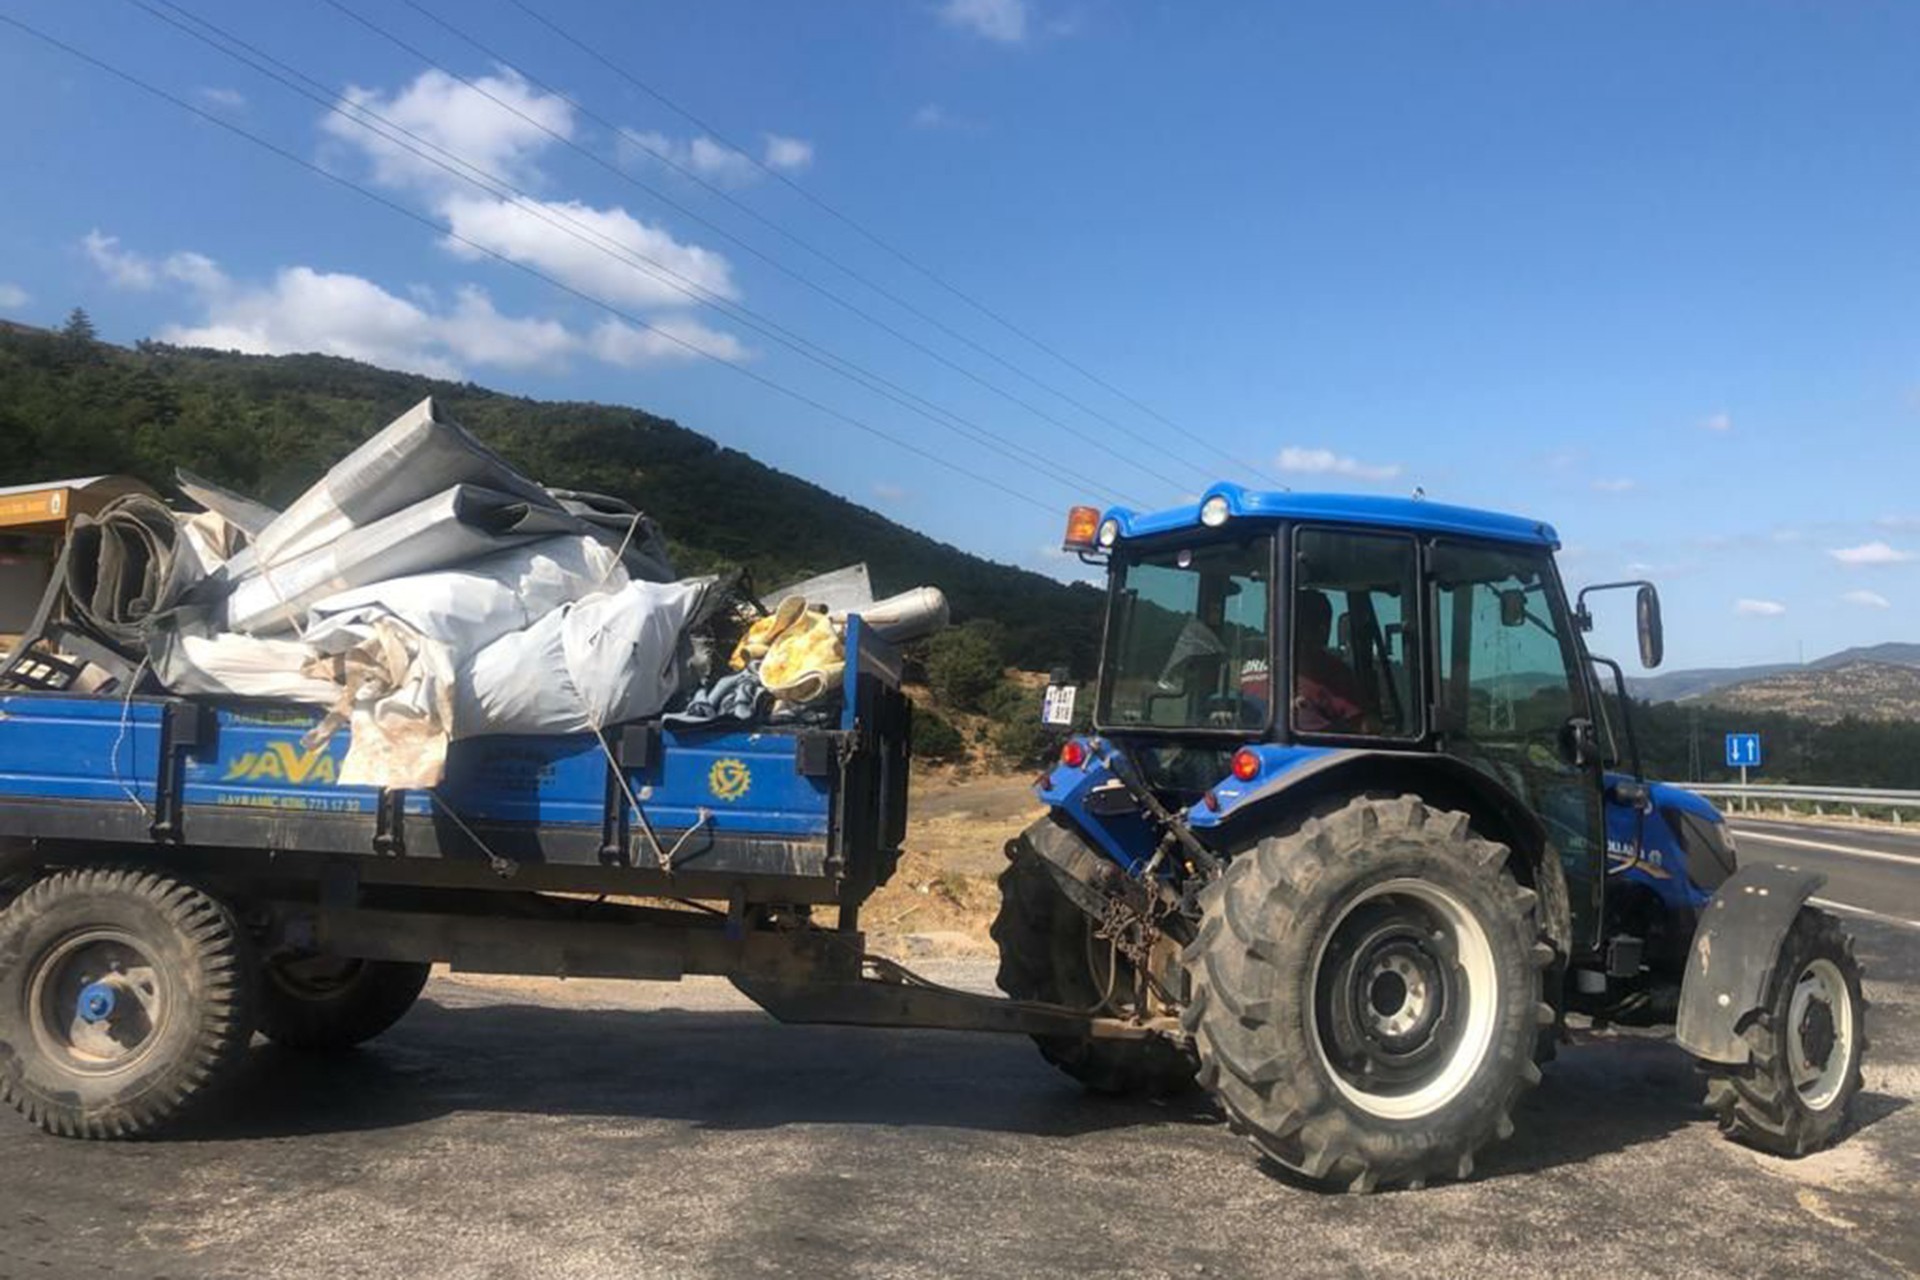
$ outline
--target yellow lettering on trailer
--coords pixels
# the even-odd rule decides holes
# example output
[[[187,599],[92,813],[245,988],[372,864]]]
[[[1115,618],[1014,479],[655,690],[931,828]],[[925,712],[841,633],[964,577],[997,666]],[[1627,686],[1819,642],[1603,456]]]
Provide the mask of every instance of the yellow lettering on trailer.
[[[282,740],[270,743],[260,751],[245,753],[231,763],[222,781],[286,781],[294,784],[317,783],[334,784],[337,778],[337,769],[333,759],[322,746],[302,751],[296,743]]]

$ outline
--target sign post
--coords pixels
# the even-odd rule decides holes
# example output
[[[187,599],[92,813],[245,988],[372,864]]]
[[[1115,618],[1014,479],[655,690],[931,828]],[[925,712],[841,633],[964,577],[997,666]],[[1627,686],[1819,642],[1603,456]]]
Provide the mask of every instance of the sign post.
[[[1759,733],[1726,733],[1725,738],[1725,756],[1727,767],[1738,768],[1740,772],[1740,782],[1743,787],[1748,784],[1748,769],[1761,767],[1762,755]],[[1746,796],[1741,797],[1743,812],[1746,806]]]

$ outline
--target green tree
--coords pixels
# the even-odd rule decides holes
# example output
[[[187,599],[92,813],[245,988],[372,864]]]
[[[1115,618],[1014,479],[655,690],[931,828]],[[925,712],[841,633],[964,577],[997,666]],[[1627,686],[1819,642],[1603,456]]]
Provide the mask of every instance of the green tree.
[[[966,743],[963,735],[949,720],[932,710],[916,708],[913,716],[912,729],[912,752],[916,759],[940,762],[950,762],[963,758],[966,753]]]
[[[83,308],[76,306],[70,313],[60,331],[62,337],[72,345],[90,345],[98,341],[97,331],[87,312]]]
[[[1002,631],[992,622],[976,619],[964,625],[938,633],[927,641],[925,664],[929,685],[942,706],[949,710],[982,711],[1004,677],[1005,663],[1002,653]]]

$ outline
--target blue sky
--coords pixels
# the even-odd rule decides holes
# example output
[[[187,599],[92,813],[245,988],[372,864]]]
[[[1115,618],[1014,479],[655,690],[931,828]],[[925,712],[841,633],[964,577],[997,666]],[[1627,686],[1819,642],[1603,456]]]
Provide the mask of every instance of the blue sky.
[[[1075,567],[1050,552],[1066,504],[1116,491],[1149,506],[1182,500],[1211,478],[1402,493],[1521,511],[1559,526],[1571,582],[1650,573],[1664,587],[1671,666],[1779,660],[1920,633],[1920,87],[1920,9],[1905,4],[1128,4],[1113,0],[850,0],[807,4],[527,2],[752,156],[734,152],[505,0],[419,0],[532,78],[523,79],[406,4],[343,0],[497,102],[317,0],[179,2],[320,83],[319,97],[380,114],[527,195],[463,183],[122,1],[17,0],[7,11],[500,254],[618,307],[615,316],[0,26],[0,315],[48,324],[83,303],[110,340],[159,337],[253,350],[329,350],[539,396],[632,402],[971,550],[1064,575]],[[795,192],[784,177],[1101,380],[1093,383]],[[751,326],[769,322],[922,408],[856,385]],[[911,453],[770,388],[770,382],[913,444]],[[955,416],[1000,438],[1005,455],[940,425]]]

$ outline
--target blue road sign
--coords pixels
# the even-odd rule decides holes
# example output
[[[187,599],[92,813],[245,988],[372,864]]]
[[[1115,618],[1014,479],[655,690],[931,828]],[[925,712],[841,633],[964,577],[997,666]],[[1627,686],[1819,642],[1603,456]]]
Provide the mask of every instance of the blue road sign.
[[[1725,737],[1726,765],[1731,768],[1759,768],[1762,760],[1760,737],[1759,733],[1728,733]]]

